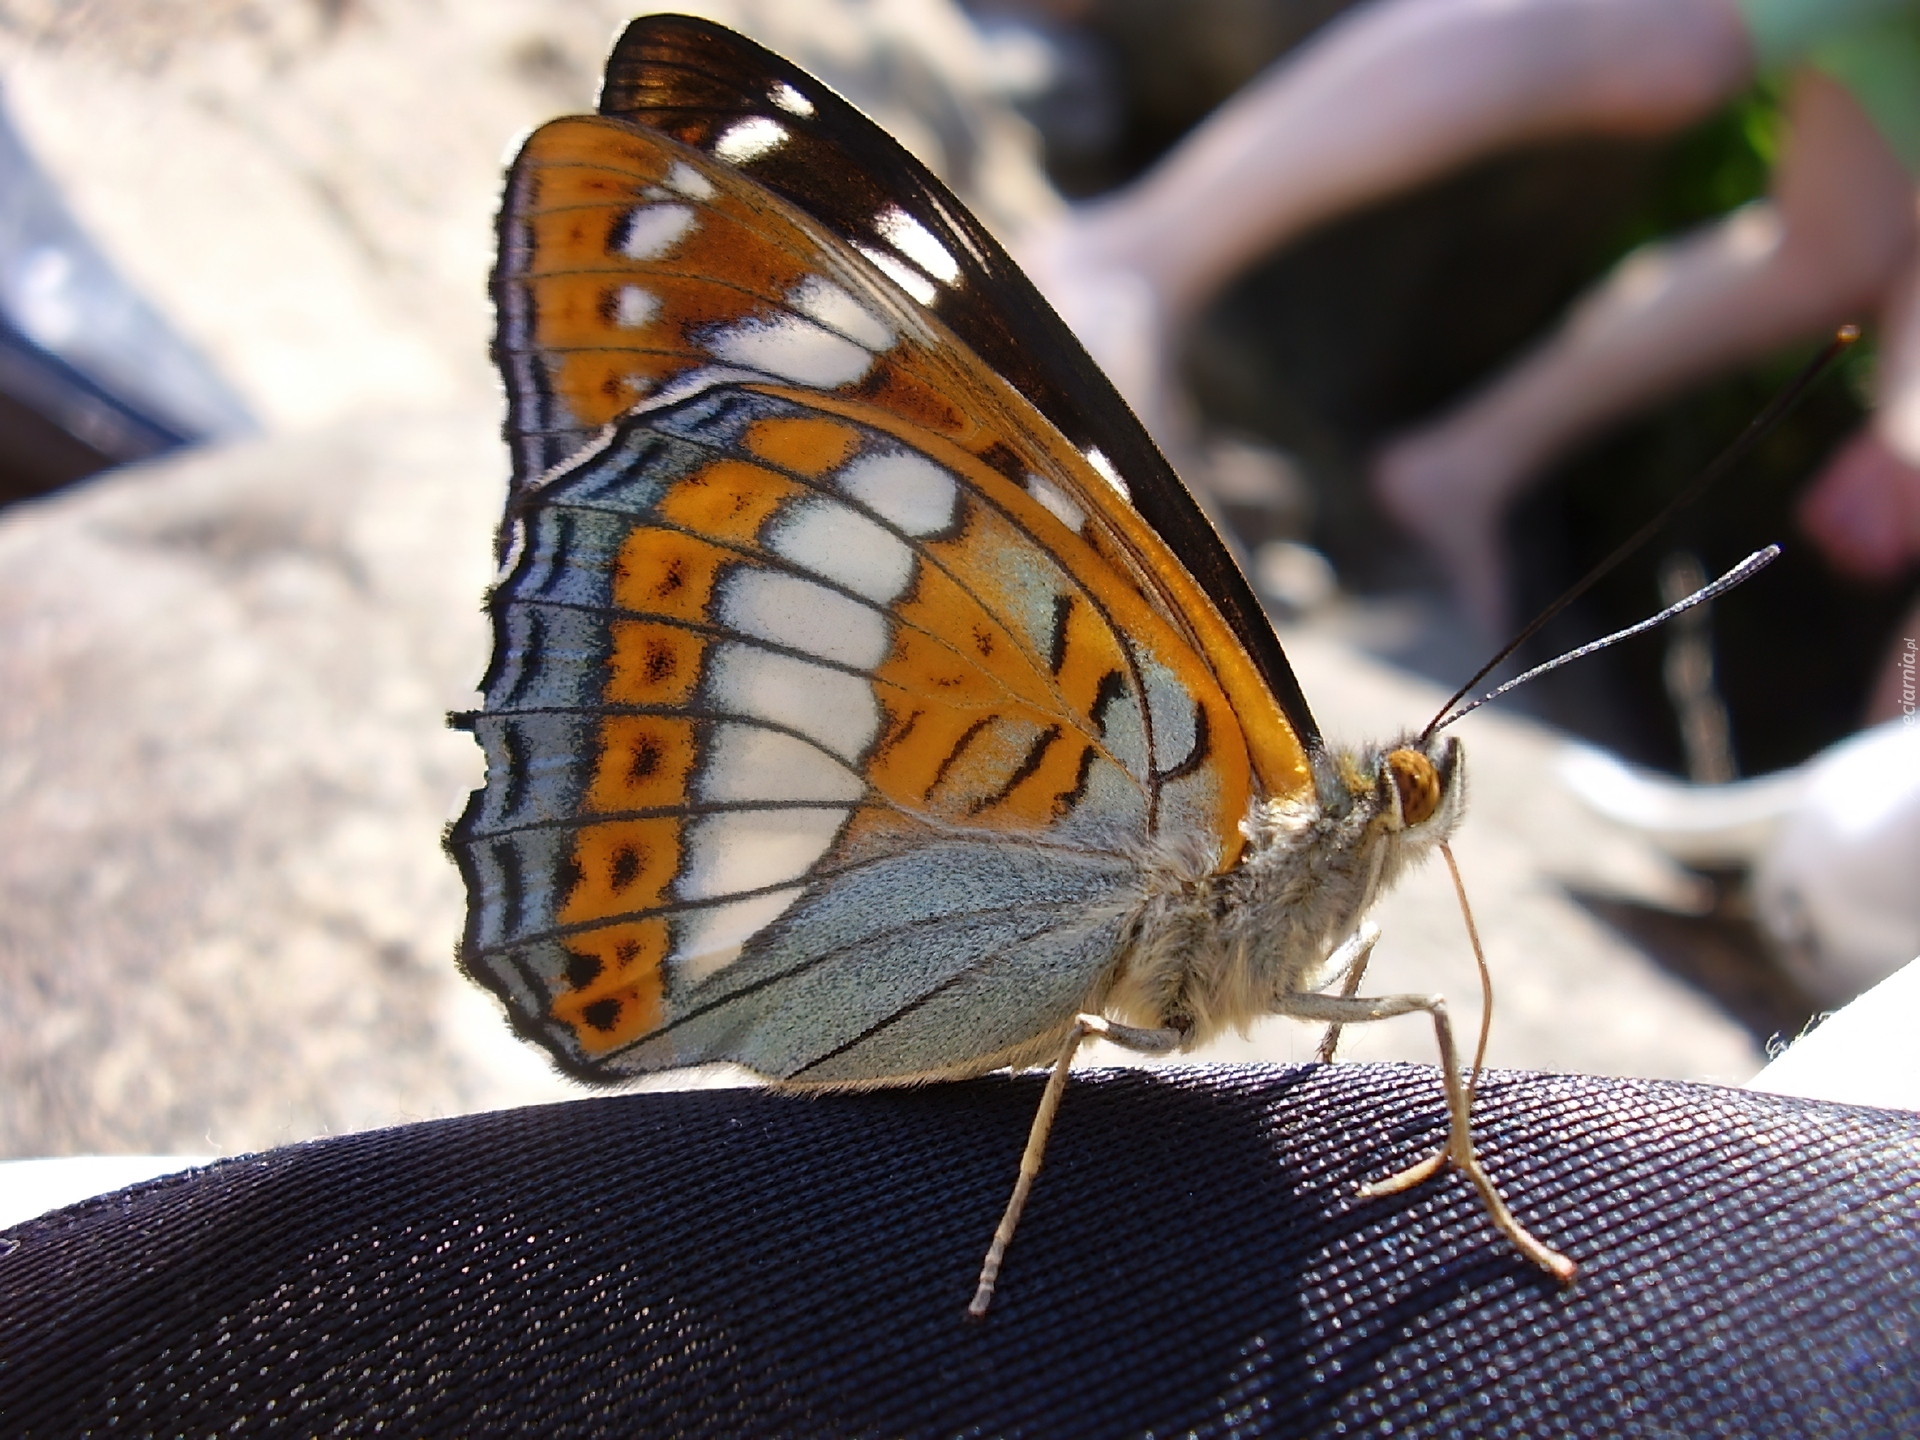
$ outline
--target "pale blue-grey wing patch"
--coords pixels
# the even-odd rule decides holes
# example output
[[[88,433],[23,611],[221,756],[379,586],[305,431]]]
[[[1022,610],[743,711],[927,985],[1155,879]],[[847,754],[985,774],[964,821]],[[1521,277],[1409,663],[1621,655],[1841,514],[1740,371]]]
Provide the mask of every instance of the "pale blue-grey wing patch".
[[[1062,601],[1086,599],[1081,590],[1061,563],[1036,545],[1026,543],[1017,548],[1004,546],[995,558],[1004,607],[1003,616],[1036,657],[1049,657],[1056,651],[1066,611]]]
[[[1212,833],[1212,819],[1219,811],[1219,773],[1210,762],[1212,738],[1207,731],[1206,712],[1174,675],[1149,654],[1141,654],[1140,662],[1154,728],[1157,755],[1156,788],[1159,809],[1158,828],[1173,832]]]
[[[1126,683],[1124,678],[1110,685],[1096,698],[1093,715],[1106,751],[1133,777],[1147,776],[1151,766],[1152,756],[1139,689]]]
[[[573,837],[569,830],[552,827],[534,827],[466,840],[468,859],[482,882],[475,890],[469,916],[469,942],[483,951],[498,950],[551,934],[554,916],[564,901]]]
[[[1077,797],[1048,833],[1061,843],[1123,854],[1150,830],[1147,799],[1137,781],[1109,759],[1095,753],[1090,756]]]
[[[822,1082],[959,1069],[1064,1024],[1097,994],[1119,942],[1139,872],[1121,856],[953,839],[847,871],[783,906],[777,920],[741,943],[738,958],[677,997],[675,1020],[614,1063],[637,1073],[672,1065],[728,1061],[777,1077]]]

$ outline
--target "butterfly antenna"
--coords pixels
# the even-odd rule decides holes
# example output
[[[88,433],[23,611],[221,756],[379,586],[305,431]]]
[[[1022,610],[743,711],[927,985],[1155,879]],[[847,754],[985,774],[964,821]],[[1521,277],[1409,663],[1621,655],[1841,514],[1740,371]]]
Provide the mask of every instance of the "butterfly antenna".
[[[1750,558],[1720,581],[1648,621],[1571,653],[1506,685],[1452,715],[1452,708],[1488,675],[1663,528],[1674,515],[1693,502],[1755,447],[1793,408],[1861,334],[1857,325],[1848,324],[1756,415],[1739,436],[1643,526],[1525,626],[1445,702],[1421,734],[1421,742],[1486,701],[1547,670],[1651,627],[1749,577],[1778,554],[1778,546]]]
[[[1525,672],[1430,724],[1423,738],[1457,721],[1489,701],[1565,664],[1657,627],[1694,606],[1707,602],[1734,588],[1762,570],[1782,553],[1781,546],[1774,544],[1750,555],[1723,576],[1649,618],[1568,652]]]

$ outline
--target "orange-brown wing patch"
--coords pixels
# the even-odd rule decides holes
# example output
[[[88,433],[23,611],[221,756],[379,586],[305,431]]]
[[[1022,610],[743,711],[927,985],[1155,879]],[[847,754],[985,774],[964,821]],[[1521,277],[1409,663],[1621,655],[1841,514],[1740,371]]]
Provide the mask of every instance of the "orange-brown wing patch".
[[[616,618],[609,625],[611,645],[603,696],[608,706],[683,707],[689,702],[699,679],[708,642],[703,636],[679,627],[654,621]]]
[[[552,1000],[551,1016],[570,1028],[584,1053],[595,1057],[642,1038],[659,1025],[663,1017],[663,964],[668,946],[668,927],[663,918],[611,925],[569,938],[563,943],[567,956],[566,987]]]
[[[594,432],[682,373],[713,360],[714,332],[777,316],[819,271],[819,238],[772,200],[697,154],[655,134],[595,116],[552,121],[534,132],[515,164],[502,221],[502,255],[495,282],[502,318],[497,350],[509,377],[521,484],[578,449]],[[821,311],[830,327],[839,313],[830,305]]]
[[[651,615],[697,623],[706,617],[720,571],[735,558],[733,553],[709,541],[677,531],[648,529],[634,531],[623,545],[616,565],[612,599],[617,608],[636,615]]]
[[[678,716],[611,714],[599,726],[600,757],[583,808],[597,814],[681,808],[688,802],[688,784],[698,757],[694,722]],[[576,858],[585,870],[585,858],[577,848]]]
[[[662,520],[728,546],[754,544],[763,526],[776,510],[802,493],[801,486],[766,468],[723,458],[672,486],[657,508]]]
[[[879,368],[872,389],[886,388],[888,402],[874,407],[822,396],[814,402],[837,412],[865,414],[875,426],[928,444],[930,430],[971,461],[982,491],[1003,507],[1023,533],[1045,536],[1045,549],[1098,596],[1119,629],[1171,637],[1159,650],[1169,667],[1196,691],[1222,694],[1216,743],[1244,747],[1249,768],[1269,795],[1299,795],[1312,787],[1304,746],[1229,628],[1191,576],[1091,464],[1034,415],[1027,427],[981,421],[1025,408],[1025,403],[960,347],[936,349],[904,344]],[[1030,476],[1060,490],[1084,516],[1078,529],[1066,525],[1012,475]],[[903,418],[904,394],[913,400],[913,419]],[[966,405],[928,396],[966,396]],[[1137,622],[1142,613],[1155,617],[1151,626]]]
[[[1223,868],[1235,860],[1244,841],[1238,828],[1251,792],[1253,769],[1239,715],[1208,660],[1088,538],[1065,523],[1024,485],[944,437],[912,431],[891,412],[819,396],[814,404],[913,440],[962,479],[970,497],[963,524],[923,544],[930,563],[897,613],[1005,685],[1010,698],[1029,703],[1049,721],[1062,719],[1150,785],[1146,771],[1198,766],[1199,807],[1182,806],[1182,824],[1200,823],[1215,841]],[[1109,733],[1103,716],[1125,721],[1129,695],[1137,734]],[[1029,820],[1049,814],[1054,796],[1074,791],[1048,791],[1049,803],[1013,807]],[[1056,766],[1061,760],[1050,745],[1044,752],[1021,751],[1023,765],[1032,752]],[[1053,779],[1044,762],[1036,780],[1032,794]],[[1196,757],[1184,738],[1200,737],[1206,754]],[[1037,449],[1028,452],[1038,465],[1047,459]],[[889,355],[885,370],[903,363]],[[977,793],[999,793],[983,783]]]
[[[1057,699],[1037,658],[999,614],[940,562],[951,557],[952,543],[933,542],[926,547],[934,563],[918,571],[913,588],[894,608],[903,628],[887,661],[876,670],[877,677],[910,693],[934,697],[957,709],[1016,702],[1051,709]]]
[[[813,480],[848,461],[860,443],[860,432],[849,425],[818,416],[803,416],[760,421],[749,427],[744,437],[745,448],[756,457]]]
[[[575,876],[558,909],[556,920],[563,926],[582,926],[614,917],[638,914],[661,901],[679,866],[681,851],[680,823],[674,819],[609,821],[580,828],[570,852]]]

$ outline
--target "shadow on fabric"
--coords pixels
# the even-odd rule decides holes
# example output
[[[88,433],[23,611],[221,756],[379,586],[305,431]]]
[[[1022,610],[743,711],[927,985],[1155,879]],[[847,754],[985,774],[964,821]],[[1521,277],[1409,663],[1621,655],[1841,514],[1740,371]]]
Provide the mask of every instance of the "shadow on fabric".
[[[617,1096],[340,1137],[223,1162],[45,1216],[0,1236],[0,1427],[7,1432],[537,1432],[549,1435],[1237,1435],[1522,1433],[1892,1435],[1920,1430],[1920,1116],[1675,1083],[1509,1074],[1485,1077],[1476,1118],[1486,1161],[1525,1224],[1584,1266],[1570,1293],[1533,1270],[1492,1230],[1468,1184],[1453,1174],[1389,1202],[1357,1202],[1354,1187],[1417,1159],[1443,1137],[1439,1082],[1420,1067],[1344,1065],[1077,1074],[988,1321],[962,1317],[1040,1094],[1034,1076],[822,1098],[733,1090]]]

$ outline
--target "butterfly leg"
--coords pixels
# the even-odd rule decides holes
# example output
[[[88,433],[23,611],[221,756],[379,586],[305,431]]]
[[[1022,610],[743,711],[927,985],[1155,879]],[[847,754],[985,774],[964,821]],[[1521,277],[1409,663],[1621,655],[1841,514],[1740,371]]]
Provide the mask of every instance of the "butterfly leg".
[[[1381,932],[1375,923],[1369,920],[1363,923],[1353,936],[1339,946],[1329,958],[1329,971],[1342,977],[1340,997],[1348,1000],[1356,995]],[[1316,1052],[1316,1059],[1321,1063],[1333,1062],[1343,1026],[1336,1022],[1329,1025]]]
[[[1422,1182],[1448,1162],[1468,1177],[1479,1192],[1494,1224],[1528,1259],[1563,1283],[1571,1283],[1578,1270],[1574,1263],[1533,1237],[1511,1213],[1476,1156],[1470,1125],[1471,1097],[1461,1077],[1445,1000],[1439,996],[1404,995],[1370,998],[1307,994],[1287,996],[1280,1013],[1331,1024],[1360,1023],[1423,1011],[1432,1017],[1441,1056],[1441,1066],[1450,1120],[1448,1144],[1428,1159],[1385,1180],[1361,1187],[1362,1199],[1397,1193]]]
[[[1071,1062],[1080,1045],[1090,1037],[1105,1038],[1124,1047],[1145,1053],[1165,1053],[1177,1048],[1183,1036],[1176,1030],[1148,1030],[1120,1024],[1095,1015],[1078,1015],[1054,1063],[1029,1135],[1015,1187],[985,1256],[976,1291],[967,1311],[969,1318],[983,1319],[990,1305],[1004,1258],[1041,1163],[1050,1130],[1063,1096]]]

